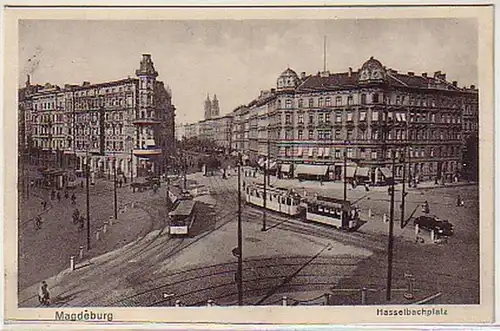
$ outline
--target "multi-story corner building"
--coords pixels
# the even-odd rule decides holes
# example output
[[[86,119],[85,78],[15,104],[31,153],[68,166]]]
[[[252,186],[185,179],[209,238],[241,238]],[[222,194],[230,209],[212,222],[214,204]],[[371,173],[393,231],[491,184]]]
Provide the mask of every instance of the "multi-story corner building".
[[[197,123],[186,124],[185,127],[185,133],[186,139],[197,137],[199,137],[200,133],[200,126],[199,122],[195,122]]]
[[[55,166],[70,167],[77,170],[83,170],[85,161],[88,160],[90,169],[98,173],[109,173],[116,167],[119,172],[136,177],[164,171],[165,160],[174,146],[174,124],[175,108],[172,104],[170,91],[162,82],[155,80],[158,75],[149,54],[143,54],[139,69],[136,70],[136,78],[93,84],[85,82],[81,85],[66,85],[62,88],[49,84],[42,87],[30,85],[29,80],[24,90],[24,98],[21,104],[30,121],[25,121],[26,141],[31,142],[30,148],[38,151],[39,155],[48,155],[46,159],[42,158],[38,161],[43,163],[49,160],[53,151],[60,151],[66,156],[60,158]]]
[[[278,77],[276,89],[260,96],[248,105],[248,119],[244,118],[242,109],[235,110],[235,148],[249,154],[251,161],[268,156],[278,162],[284,170],[292,175],[305,174],[317,175],[336,179],[342,178],[344,161],[348,164],[347,177],[360,177],[373,183],[383,182],[392,177],[392,152],[394,152],[395,171],[396,177],[401,177],[403,164],[410,164],[410,176],[421,180],[438,179],[450,180],[460,171],[464,136],[477,131],[478,90],[473,86],[466,88],[458,87],[457,82],[447,82],[445,74],[438,71],[432,76],[423,73],[417,76],[414,72],[402,73],[384,67],[377,59],[371,58],[359,70],[340,73],[319,72],[315,75],[297,74],[289,68]],[[244,125],[248,126],[248,139],[241,133]]]

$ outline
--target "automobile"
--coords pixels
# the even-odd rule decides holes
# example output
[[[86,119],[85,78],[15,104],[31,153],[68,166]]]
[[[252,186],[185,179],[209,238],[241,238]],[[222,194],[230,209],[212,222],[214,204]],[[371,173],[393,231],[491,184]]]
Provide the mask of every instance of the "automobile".
[[[453,225],[449,221],[440,219],[436,216],[421,216],[417,217],[414,221],[414,226],[418,225],[420,229],[425,229],[429,231],[434,230],[438,235],[447,236],[452,236],[454,232]]]

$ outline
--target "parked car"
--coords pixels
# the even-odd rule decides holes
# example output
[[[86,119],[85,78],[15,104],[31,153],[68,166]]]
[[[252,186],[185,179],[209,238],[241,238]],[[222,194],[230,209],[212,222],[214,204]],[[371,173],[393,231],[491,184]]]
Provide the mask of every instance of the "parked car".
[[[441,220],[435,216],[418,216],[414,221],[414,225],[418,225],[422,229],[428,230],[429,231],[434,230],[437,235],[448,236],[452,236],[454,232],[453,225],[449,221],[445,220]]]

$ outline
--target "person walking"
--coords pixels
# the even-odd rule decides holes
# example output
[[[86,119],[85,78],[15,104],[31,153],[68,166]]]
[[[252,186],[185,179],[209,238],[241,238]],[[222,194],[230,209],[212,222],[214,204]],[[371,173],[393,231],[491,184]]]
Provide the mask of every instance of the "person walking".
[[[428,201],[425,201],[423,205],[422,206],[422,212],[425,214],[429,214],[430,211]]]
[[[57,193],[57,199],[60,203],[61,199],[61,196],[59,190]]]
[[[47,285],[46,281],[42,281],[39,288],[38,297],[39,301],[42,306],[49,306],[50,304],[50,294],[48,288],[48,283]]]
[[[66,190],[65,189],[65,194],[64,195],[65,199],[68,199],[69,195],[68,191]]]
[[[76,204],[76,195],[73,193],[71,197],[72,203],[73,205]]]
[[[42,227],[43,221],[42,223],[42,218],[39,214],[35,219],[35,228],[36,230],[40,230]]]

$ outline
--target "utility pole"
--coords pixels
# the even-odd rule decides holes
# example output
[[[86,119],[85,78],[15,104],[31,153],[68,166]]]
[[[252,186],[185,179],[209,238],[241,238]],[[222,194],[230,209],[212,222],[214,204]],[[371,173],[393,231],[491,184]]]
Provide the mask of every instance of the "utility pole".
[[[133,149],[131,149],[130,152],[130,183],[133,183]]]
[[[117,183],[117,173],[116,164],[114,164],[114,218],[117,219]]]
[[[184,177],[183,179],[184,183],[184,188],[186,191],[187,187],[187,179],[186,174],[187,170],[186,163],[186,156],[184,151],[183,156],[183,161]]]
[[[86,203],[87,211],[86,209],[87,215],[87,250],[91,250],[90,237],[90,205],[89,186],[89,182],[90,170],[88,156],[88,149],[87,147],[85,160],[86,174]]]
[[[238,288],[238,305],[241,306],[243,305],[243,291],[242,278],[243,274],[242,269],[242,231],[241,208],[241,153],[238,153],[238,272],[237,270],[238,280],[237,284]]]
[[[403,229],[405,224],[405,198],[406,194],[405,190],[406,172],[406,160],[407,154],[406,145],[405,148],[402,153],[403,153],[402,157],[401,157],[403,169],[402,170],[402,184],[401,205],[401,216],[400,225],[401,229]]]
[[[393,233],[394,229],[394,199],[395,191],[394,193],[395,163],[395,153],[393,149],[392,153],[392,181],[391,186],[390,209],[389,231],[388,248],[388,267],[386,296],[386,300],[389,301],[391,300],[392,272],[393,254],[393,245],[394,237]]]
[[[266,212],[267,204],[267,193],[268,177],[267,172],[268,174],[268,165],[270,160],[269,156],[269,139],[267,139],[267,149],[268,153],[267,154],[267,158],[264,164],[264,181],[263,202],[263,224],[261,230],[262,231],[266,231],[266,226],[267,210]]]
[[[347,178],[346,174],[347,164],[347,141],[344,141],[344,145],[345,145],[343,153],[344,158],[343,181],[343,193],[344,201],[347,201]]]

